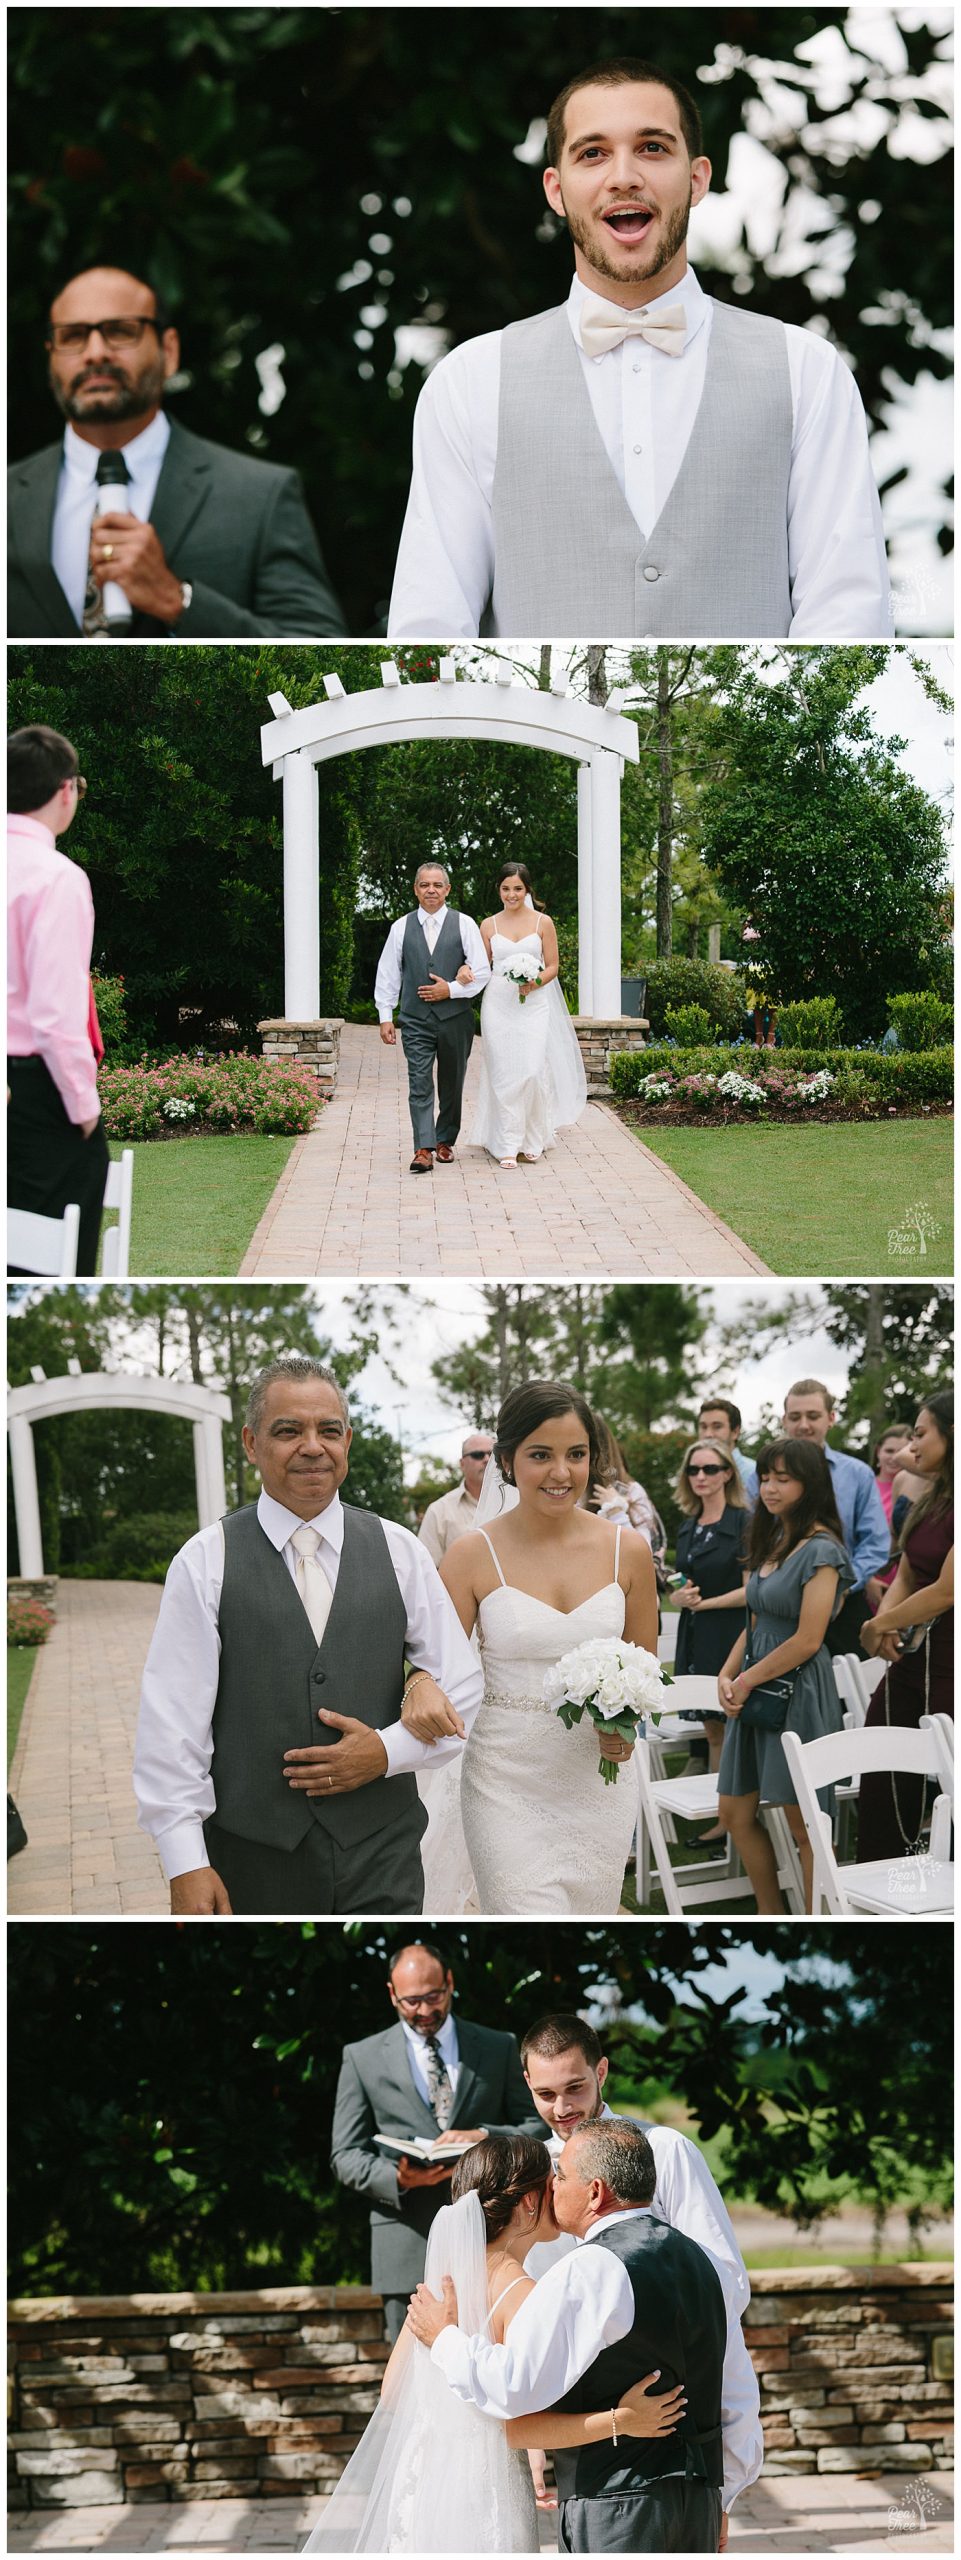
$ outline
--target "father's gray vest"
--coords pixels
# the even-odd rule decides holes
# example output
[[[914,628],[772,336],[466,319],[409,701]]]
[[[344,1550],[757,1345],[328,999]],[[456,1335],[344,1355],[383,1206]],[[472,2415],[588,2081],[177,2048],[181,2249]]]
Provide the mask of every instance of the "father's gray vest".
[[[658,521],[645,541],[613,472],[594,415],[565,306],[506,327],[502,339],[497,455],[493,491],[494,549],[493,628],[512,637],[777,637],[790,631],[787,516],[793,416],[786,338],[781,322],[714,303],[702,397],[679,472]]]
[[[659,2367],[658,2397],[683,2380],[686,2387],[687,2412],[672,2435],[657,2439],[629,2438],[555,2450],[553,2458],[560,2499],[616,2497],[642,2489],[646,2482],[677,2476],[722,2484],[721,2386],[727,2327],[723,2289],[711,2259],[697,2244],[652,2213],[600,2226],[585,2247],[607,2249],[625,2265],[634,2297],[634,2321],[624,2338],[603,2350],[582,2378],[556,2405],[576,2413],[614,2407],[624,2392],[649,2372]]]
[[[309,1798],[290,1790],[282,1774],[284,1750],[335,1741],[335,1729],[318,1723],[318,1708],[329,1707],[380,1731],[398,1720],[403,1684],[406,1614],[381,1523],[374,1515],[344,1505],[344,1541],[332,1603],[320,1648],[284,1560],[262,1529],[254,1505],[224,1518],[225,1569],[219,1616],[221,1661],[214,1717],[212,1774],[217,1822],[237,1836],[274,1848],[294,1850],[315,1822],[343,1844],[361,1841],[390,1826],[408,1830],[417,1841],[427,1822],[412,1775],[379,1778],[349,1793]]]
[[[397,1019],[423,1025],[432,1016],[441,1018],[470,1011],[470,999],[450,997],[428,1006],[418,996],[418,987],[428,983],[431,971],[451,983],[465,960],[460,917],[448,908],[434,950],[431,954],[416,909],[407,916],[401,956],[401,984]]]

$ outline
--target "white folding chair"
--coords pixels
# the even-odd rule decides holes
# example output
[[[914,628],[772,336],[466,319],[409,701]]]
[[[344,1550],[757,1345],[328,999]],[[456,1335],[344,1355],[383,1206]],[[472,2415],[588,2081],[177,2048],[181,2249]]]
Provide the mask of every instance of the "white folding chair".
[[[667,1777],[666,1755],[683,1749],[690,1755],[692,1744],[705,1738],[705,1724],[701,1719],[705,1708],[717,1706],[716,1680],[698,1675],[682,1675],[674,1680],[664,1694],[665,1704],[656,1721],[652,1718],[646,1723],[646,1738],[650,1747],[653,1773],[658,1779]]]
[[[709,1907],[753,1894],[753,1889],[730,1839],[722,1859],[672,1866],[668,1844],[676,1841],[676,1821],[708,1819],[718,1814],[718,1788],[716,1772],[659,1780],[652,1771],[650,1745],[639,1736],[633,1757],[638,1793],[637,1859],[637,1895],[640,1909],[649,1906],[652,1859],[669,1913],[681,1916],[687,1909]],[[764,1806],[761,1816],[771,1834],[778,1866],[778,1883],[789,1909],[804,1912],[804,1889],[799,1857],[782,1807]]]
[[[39,1276],[72,1277],[76,1275],[79,1245],[80,1208],[78,1204],[70,1203],[59,1220],[19,1209],[8,1209],[8,1264]]]
[[[680,1623],[680,1612],[665,1612],[662,1617],[657,1646],[658,1660],[669,1668],[675,1660]]]
[[[814,1910],[844,1916],[857,1911],[916,1917],[934,1916],[953,1907],[953,1869],[944,1854],[949,1838],[953,1791],[953,1761],[940,1729],[942,1718],[924,1719],[924,1730],[883,1726],[849,1729],[805,1743],[786,1730],[781,1738],[814,1858]],[[818,1804],[818,1791],[841,1780],[876,1772],[902,1773],[934,1779],[939,1789],[932,1815],[932,1849],[928,1856],[876,1860],[839,1867],[833,1849],[831,1819]]]
[[[132,1148],[123,1149],[119,1161],[112,1160],[109,1167],[103,1205],[105,1210],[118,1210],[118,1223],[103,1230],[100,1268],[104,1277],[123,1278],[129,1277],[134,1157]]]

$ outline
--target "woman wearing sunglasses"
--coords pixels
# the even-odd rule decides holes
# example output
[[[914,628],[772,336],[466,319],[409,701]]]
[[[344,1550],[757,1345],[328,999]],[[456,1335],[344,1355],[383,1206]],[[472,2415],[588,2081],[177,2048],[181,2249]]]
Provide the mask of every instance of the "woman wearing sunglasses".
[[[685,1453],[674,1494],[684,1516],[677,1536],[676,1563],[684,1578],[674,1597],[681,1613],[674,1668],[677,1675],[718,1676],[744,1623],[744,1591],[749,1516],[741,1478],[731,1451],[710,1438],[693,1442]],[[725,1729],[721,1709],[705,1711],[710,1770],[718,1768]],[[710,1843],[726,1837],[718,1825],[700,1837]]]

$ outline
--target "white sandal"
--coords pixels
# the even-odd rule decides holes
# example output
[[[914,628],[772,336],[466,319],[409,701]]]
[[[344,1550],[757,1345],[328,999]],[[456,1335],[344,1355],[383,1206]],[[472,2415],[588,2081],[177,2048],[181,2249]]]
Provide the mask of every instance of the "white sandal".
[[[498,1160],[502,1169],[517,1169],[519,1159],[515,1156],[508,1156]]]

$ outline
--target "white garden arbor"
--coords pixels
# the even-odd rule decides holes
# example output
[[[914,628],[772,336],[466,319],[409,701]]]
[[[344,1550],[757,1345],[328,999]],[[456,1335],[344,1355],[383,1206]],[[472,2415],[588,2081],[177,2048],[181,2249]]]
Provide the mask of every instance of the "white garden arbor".
[[[285,984],[285,1015],[293,1022],[309,1023],[319,1015],[319,812],[317,767],[346,752],[422,739],[483,739],[532,747],[572,758],[578,765],[578,843],[579,1015],[612,1020],[621,1016],[620,786],[624,763],[639,760],[638,730],[621,712],[618,694],[605,709],[570,696],[566,676],[557,677],[549,692],[535,691],[502,664],[494,682],[457,681],[454,660],[443,659],[438,682],[403,684],[393,661],[381,664],[382,689],[348,694],[335,673],[324,678],[325,700],[295,712],[279,692],[268,696],[274,717],[261,731],[263,761],[283,784]]]
[[[8,1398],[11,1468],[21,1579],[42,1579],[44,1566],[33,1435],[34,1424],[55,1416],[93,1410],[129,1409],[172,1416],[192,1424],[198,1524],[202,1529],[222,1517],[227,1507],[223,1450],[223,1424],[232,1420],[229,1397],[211,1388],[148,1375],[82,1372],[78,1363],[70,1362],[66,1374],[49,1380],[40,1367],[33,1370],[30,1383],[12,1390]]]

